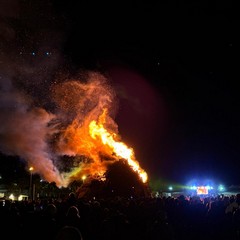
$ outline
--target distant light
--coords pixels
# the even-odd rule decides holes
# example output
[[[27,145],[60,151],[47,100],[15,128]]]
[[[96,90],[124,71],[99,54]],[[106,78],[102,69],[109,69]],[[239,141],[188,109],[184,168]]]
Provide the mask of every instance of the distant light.
[[[197,194],[200,195],[207,195],[208,193],[208,188],[205,186],[198,186],[197,189]]]
[[[10,194],[9,199],[14,200],[15,198],[13,194]]]
[[[222,185],[219,185],[218,188],[219,191],[224,191],[225,189],[226,188]]]
[[[22,201],[29,196],[25,195],[19,195],[18,200],[18,201]]]
[[[173,187],[171,186],[170,185],[168,189],[171,191],[173,190]]]
[[[33,171],[34,169],[35,168],[31,167],[30,166],[29,171]]]
[[[37,54],[34,52],[30,53],[34,56]]]
[[[83,182],[86,178],[86,175],[83,175],[82,178]]]

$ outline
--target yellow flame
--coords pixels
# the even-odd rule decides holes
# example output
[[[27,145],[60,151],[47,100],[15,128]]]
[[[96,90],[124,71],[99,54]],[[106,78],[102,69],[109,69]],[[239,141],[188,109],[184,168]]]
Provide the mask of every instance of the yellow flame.
[[[132,168],[135,172],[137,172],[144,183],[147,182],[148,177],[146,172],[140,167],[138,162],[134,159],[134,154],[133,149],[132,149],[128,147],[122,142],[115,141],[114,138],[116,136],[113,132],[112,134],[107,131],[104,127],[102,123],[97,123],[94,119],[89,125],[89,131],[90,135],[93,139],[97,139],[97,137],[99,137],[104,145],[106,145],[110,147],[116,155],[118,157],[120,157],[126,159],[128,163]],[[104,113],[101,117],[105,115]]]

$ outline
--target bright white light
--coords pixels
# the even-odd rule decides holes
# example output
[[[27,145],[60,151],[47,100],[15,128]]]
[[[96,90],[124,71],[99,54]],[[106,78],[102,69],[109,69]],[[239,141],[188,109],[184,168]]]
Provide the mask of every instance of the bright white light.
[[[171,186],[170,185],[168,189],[171,191],[173,190],[173,187]]]
[[[18,200],[19,201],[25,200],[24,199],[25,197],[26,199],[27,195],[19,195]]]
[[[15,198],[13,194],[10,194],[9,199],[14,200]]]

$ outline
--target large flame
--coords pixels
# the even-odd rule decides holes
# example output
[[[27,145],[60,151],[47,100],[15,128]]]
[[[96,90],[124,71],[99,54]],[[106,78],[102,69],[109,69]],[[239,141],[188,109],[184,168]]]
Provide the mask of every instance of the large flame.
[[[146,172],[140,167],[138,162],[135,160],[134,153],[133,149],[128,147],[123,142],[115,141],[114,138],[116,138],[116,134],[108,132],[106,128],[104,128],[103,124],[101,121],[98,123],[94,120],[90,123],[89,127],[89,131],[92,138],[95,139],[100,138],[103,144],[109,146],[116,155],[118,157],[126,159],[128,163],[132,168],[135,172],[137,172],[144,183],[146,182],[148,177]],[[105,109],[102,116],[101,115],[100,119],[106,119],[101,117],[106,114],[107,110]]]
[[[113,109],[114,97],[112,89],[101,79],[95,77],[86,84],[84,84],[77,82],[68,82],[68,84],[64,84],[64,92],[70,85],[73,89],[68,96],[60,99],[65,99],[70,98],[72,103],[75,102],[78,104],[71,107],[77,112],[73,120],[61,134],[60,140],[58,142],[58,151],[60,155],[67,155],[75,157],[84,156],[84,161],[80,161],[70,172],[64,174],[65,181],[70,182],[74,180],[78,180],[85,176],[98,177],[104,180],[104,175],[109,165],[121,159],[125,159],[131,168],[137,173],[144,183],[147,181],[147,174],[140,166],[134,155],[134,151],[121,141],[118,132],[116,124],[110,115],[109,109]],[[67,99],[67,103],[61,103],[61,106],[65,106],[71,102]],[[82,94],[80,99],[79,94],[75,96],[74,92]],[[92,106],[87,111],[87,106]],[[82,108],[87,113],[83,114]],[[78,98],[78,101],[72,98],[74,97]],[[81,91],[76,90],[80,87]],[[69,112],[69,105],[67,108]],[[62,88],[60,92],[62,93]]]
[[[70,182],[74,180],[78,180],[86,177],[87,176],[98,177],[104,180],[104,174],[106,171],[108,165],[120,159],[125,159],[130,167],[136,172],[144,183],[146,183],[148,178],[147,173],[142,169],[137,161],[136,161],[133,149],[128,147],[126,144],[118,140],[120,136],[112,130],[108,130],[104,125],[107,125],[107,118],[109,120],[108,111],[105,107],[102,113],[97,120],[90,121],[86,118],[84,123],[79,124],[79,121],[74,121],[66,130],[64,136],[64,141],[61,145],[61,150],[62,150],[69,155],[85,155],[88,159],[79,163],[80,164],[70,172],[65,175],[65,181]]]

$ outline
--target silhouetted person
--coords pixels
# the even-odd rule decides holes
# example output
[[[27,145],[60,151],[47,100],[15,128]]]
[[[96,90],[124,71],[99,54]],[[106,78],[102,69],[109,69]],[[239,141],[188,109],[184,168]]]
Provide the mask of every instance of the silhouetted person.
[[[43,215],[42,215],[38,224],[39,224],[39,236],[42,236],[42,239],[51,239],[55,238],[57,232],[59,228],[59,226],[57,220],[57,210],[56,206],[52,203],[50,204],[48,204],[46,208],[43,211]]]

